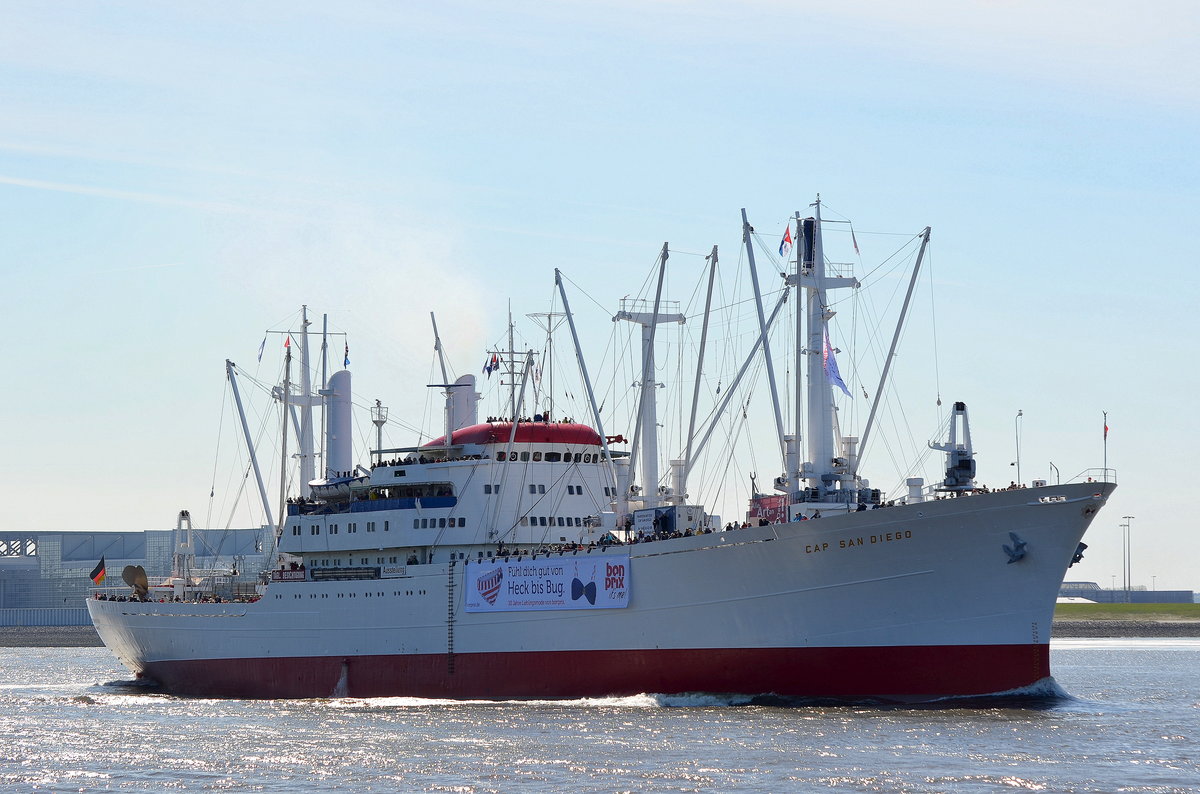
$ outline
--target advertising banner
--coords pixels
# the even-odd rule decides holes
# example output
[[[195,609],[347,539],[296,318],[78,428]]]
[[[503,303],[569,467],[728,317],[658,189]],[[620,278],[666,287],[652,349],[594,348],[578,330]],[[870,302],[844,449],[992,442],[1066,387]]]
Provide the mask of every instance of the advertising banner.
[[[472,612],[595,609],[622,608],[628,606],[630,587],[630,561],[628,555],[592,554],[584,556],[552,557],[515,561],[491,560],[472,563],[465,568],[465,611]]]
[[[787,495],[758,495],[751,498],[750,503],[749,517],[754,524],[758,522],[753,519],[765,518],[770,523],[779,523],[787,521]]]

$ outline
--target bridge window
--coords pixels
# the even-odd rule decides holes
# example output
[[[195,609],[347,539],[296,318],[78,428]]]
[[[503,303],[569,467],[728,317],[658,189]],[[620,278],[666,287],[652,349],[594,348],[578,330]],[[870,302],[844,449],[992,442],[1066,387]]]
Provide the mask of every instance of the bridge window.
[[[542,451],[534,451],[533,454],[533,461],[537,462],[542,460]]]
[[[506,460],[506,453],[502,451],[497,453],[496,459],[501,462]]]
[[[527,450],[520,453],[522,462],[528,462],[530,458],[530,454]]]
[[[544,459],[548,462],[561,462],[562,456],[559,452],[547,452]]]

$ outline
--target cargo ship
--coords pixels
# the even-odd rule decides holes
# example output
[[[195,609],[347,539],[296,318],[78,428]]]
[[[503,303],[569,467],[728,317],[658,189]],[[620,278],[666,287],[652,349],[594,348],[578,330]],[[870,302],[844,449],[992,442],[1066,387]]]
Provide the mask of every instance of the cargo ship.
[[[657,328],[685,319],[661,299],[668,248],[664,246],[654,300],[626,301],[613,319],[641,327],[641,376],[631,438],[606,435],[561,274],[555,278],[588,399],[587,419],[557,418],[526,396],[538,374],[532,353],[491,354],[484,369],[506,366],[511,387],[505,416],[479,417],[476,376],[447,377],[443,363],[444,434],[407,448],[373,449],[364,464],[351,460],[351,373],[341,370],[311,389],[306,320],[299,336],[301,384],[291,384],[291,363],[278,394],[285,414],[299,408],[301,491],[282,503],[273,566],[252,594],[222,599],[191,568],[183,515],[174,575],[156,586],[127,571],[128,595],[94,594],[87,605],[102,641],[134,673],[180,695],[250,698],[403,696],[472,699],[569,698],[647,693],[703,693],[903,702],[1026,691],[1050,680],[1049,642],[1055,599],[1066,569],[1082,556],[1084,532],[1116,486],[1108,468],[1074,482],[991,490],[978,486],[966,404],[955,402],[947,423],[944,476],[928,485],[915,477],[898,496],[875,490],[858,470],[876,413],[874,406],[861,437],[840,435],[834,389],[844,389],[829,340],[829,292],[859,287],[853,278],[828,272],[819,202],[790,220],[780,254],[796,242],[778,302],[766,307],[755,278],[758,337],[713,415],[720,418],[750,361],[770,357],[771,330],[790,294],[797,308],[794,369],[805,398],[790,410],[774,400],[781,466],[772,495],[754,494],[744,520],[723,522],[689,494],[692,464],[713,436],[691,416],[685,441],[660,477],[654,373]],[[323,454],[312,452],[313,408],[325,411]],[[753,230],[743,214],[743,238],[753,274]],[[922,231],[909,296],[930,236]],[[779,391],[768,365],[771,394]]]

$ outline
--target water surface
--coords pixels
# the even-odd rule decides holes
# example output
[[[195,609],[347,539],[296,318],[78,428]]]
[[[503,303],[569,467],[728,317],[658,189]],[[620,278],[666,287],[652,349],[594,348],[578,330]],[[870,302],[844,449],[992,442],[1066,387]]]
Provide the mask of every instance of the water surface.
[[[852,705],[768,705],[701,696],[668,698],[652,695],[571,701],[465,702],[402,698],[288,701],[247,701],[176,698],[120,684],[128,675],[103,648],[0,648],[0,788],[17,791],[434,791],[479,792],[541,791],[774,792],[826,789],[872,792],[991,792],[1008,789],[1059,792],[1200,792],[1200,639],[1108,640],[1066,639],[1052,645],[1052,665],[1064,697],[1015,704],[1010,701],[899,708]]]

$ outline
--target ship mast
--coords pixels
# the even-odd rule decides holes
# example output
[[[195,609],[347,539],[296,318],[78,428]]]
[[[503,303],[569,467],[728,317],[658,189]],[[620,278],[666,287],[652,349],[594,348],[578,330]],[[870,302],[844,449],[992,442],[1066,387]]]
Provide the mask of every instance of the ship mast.
[[[235,374],[235,364],[227,358],[226,363],[226,372],[230,384],[252,468],[268,525],[274,525],[274,520],[267,493],[258,462],[255,447],[249,429]]]
[[[642,499],[643,508],[656,507],[660,504],[658,463],[655,346],[656,329],[659,324],[672,322],[683,324],[685,316],[679,313],[662,314],[662,292],[667,260],[669,256],[668,243],[664,243],[661,251],[659,272],[655,297],[651,312],[628,310],[632,308],[639,308],[640,301],[622,301],[622,307],[613,320],[625,320],[642,326],[642,365],[638,409],[630,457],[631,461],[636,460],[638,447],[642,449],[641,461]]]
[[[280,516],[276,532],[277,539],[282,533],[287,514],[287,475],[288,471],[287,430],[291,384],[290,380],[291,372],[292,353],[290,343],[290,334],[285,340],[285,370],[283,386],[281,391],[282,403],[281,463],[280,480]]]
[[[518,416],[518,408],[516,374],[516,356],[514,334],[514,326],[512,318],[511,299],[508,308],[508,372],[510,392],[510,415],[515,426]]]
[[[186,598],[188,589],[191,585],[195,558],[195,552],[192,521],[188,510],[181,510],[178,514],[174,536],[175,546],[172,569],[173,585],[173,595],[177,598]]]
[[[824,371],[824,358],[827,312],[823,242],[821,230],[820,205],[819,200],[814,204],[814,217],[804,222],[803,253],[802,265],[811,277],[805,302],[806,336],[806,371],[808,383],[807,400],[807,446],[809,469],[806,477],[810,487],[820,488],[824,496],[824,487],[831,482],[833,451],[832,424],[833,401],[831,385],[827,381]]]
[[[322,316],[323,321],[321,343],[321,385],[316,398],[320,401],[322,426],[321,427],[321,438],[325,440],[328,436],[328,408],[325,402],[325,398],[328,387],[328,314],[324,312]],[[322,477],[327,479],[329,475],[328,457],[323,445],[322,450]]]
[[[546,344],[541,366],[534,370],[534,396],[532,402],[551,419],[555,416],[553,383],[553,339],[554,333],[564,320],[566,315],[560,313],[552,312],[548,313],[533,313],[525,315],[539,325],[546,333]],[[542,383],[544,378],[547,382],[544,389]],[[545,406],[542,410],[543,400]]]
[[[797,271],[790,283],[806,290],[805,335],[797,339],[797,371],[804,369],[807,376],[806,394],[807,404],[807,461],[802,465],[798,478],[806,481],[811,495],[808,501],[835,501],[835,483],[845,471],[845,462],[835,461],[834,408],[832,385],[826,374],[825,356],[833,354],[826,347],[828,321],[835,313],[829,309],[826,295],[829,290],[857,286],[856,279],[827,276],[821,225],[821,205],[819,195],[813,205],[813,216],[800,221],[800,252],[797,258]]]
[[[766,370],[781,456],[786,464],[785,435],[779,397],[770,346],[764,309],[753,249],[752,238],[753,229],[748,221],[745,208],[742,208],[741,213],[743,224],[743,241],[747,254],[748,268],[751,278],[760,333],[762,340]]]
[[[675,504],[685,504],[687,497],[687,482],[694,460],[693,456],[696,422],[711,313],[712,298],[718,262],[718,248],[715,244],[708,258],[709,266],[709,275],[698,356],[697,360],[685,452],[676,482]]]
[[[608,481],[618,495],[617,507],[620,513],[627,512],[628,489],[619,489],[615,475],[615,466],[599,408],[596,402],[594,390],[582,351],[577,330],[562,280],[561,270],[555,268],[555,285],[563,304],[564,313],[570,330],[576,358],[584,383],[595,427],[599,434],[604,452],[604,459],[607,464],[605,468],[609,475]]]
[[[305,304],[302,308],[302,325],[300,335],[300,353],[301,359],[300,390],[303,398],[300,402],[300,428],[299,433],[300,459],[300,495],[306,498],[312,493],[309,484],[315,477],[312,409],[311,394],[311,381],[308,326],[311,324],[307,316],[307,308]]]

